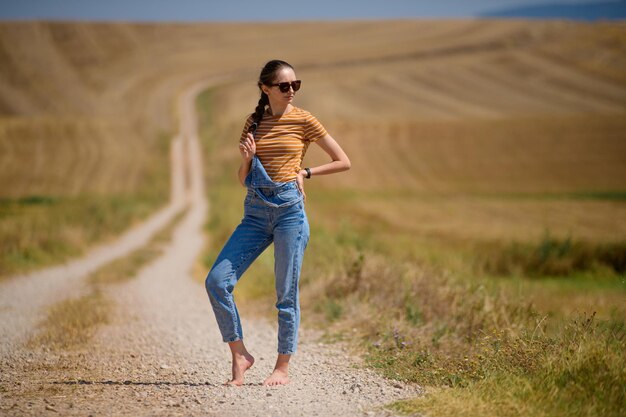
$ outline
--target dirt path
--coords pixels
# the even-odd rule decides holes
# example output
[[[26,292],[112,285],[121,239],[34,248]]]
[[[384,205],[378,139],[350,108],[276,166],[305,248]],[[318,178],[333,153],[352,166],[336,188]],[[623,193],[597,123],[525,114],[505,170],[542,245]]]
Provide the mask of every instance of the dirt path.
[[[205,87],[205,83],[194,86],[181,96],[181,131],[173,150],[173,176],[172,203],[145,224],[131,231],[117,242],[97,250],[85,258],[64,266],[13,279],[0,285],[0,334],[2,338],[0,353],[0,415],[150,415],[291,416],[390,415],[378,406],[396,399],[420,394],[420,387],[386,380],[358,366],[359,361],[341,344],[325,345],[317,341],[319,334],[302,327],[299,347],[291,362],[292,384],[279,387],[262,387],[261,382],[272,370],[276,353],[276,324],[260,319],[242,318],[247,346],[258,361],[247,375],[247,385],[238,388],[222,386],[230,371],[228,347],[222,341],[203,286],[192,279],[190,271],[205,242],[202,230],[208,207],[205,196],[194,101],[196,94]],[[174,231],[173,238],[163,255],[141,269],[137,277],[125,283],[106,286],[106,296],[116,301],[113,320],[101,329],[86,348],[59,352],[46,349],[28,349],[23,342],[36,331],[36,324],[45,314],[45,308],[56,301],[78,295],[87,288],[82,278],[106,262],[144,244],[153,232],[161,228],[187,204],[190,209]]]
[[[141,224],[130,229],[119,238],[109,243],[96,247],[83,257],[63,264],[7,279],[0,284],[0,354],[3,358],[10,353],[12,349],[25,341],[38,321],[44,317],[46,307],[70,296],[78,296],[86,289],[80,284],[84,277],[111,261],[125,256],[134,250],[145,245],[155,233],[164,228],[187,204],[187,198],[185,190],[185,164],[183,152],[183,139],[179,136],[173,140],[171,151],[171,195],[169,204]]]

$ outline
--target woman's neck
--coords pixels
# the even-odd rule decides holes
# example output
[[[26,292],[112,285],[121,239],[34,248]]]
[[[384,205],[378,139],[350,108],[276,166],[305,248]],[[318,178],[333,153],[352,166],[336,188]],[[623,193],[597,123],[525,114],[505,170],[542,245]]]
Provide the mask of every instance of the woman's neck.
[[[276,116],[281,115],[287,113],[292,110],[291,109],[292,105],[289,103],[285,106],[281,106],[276,104],[274,105],[270,104],[270,108],[269,111],[271,115]]]

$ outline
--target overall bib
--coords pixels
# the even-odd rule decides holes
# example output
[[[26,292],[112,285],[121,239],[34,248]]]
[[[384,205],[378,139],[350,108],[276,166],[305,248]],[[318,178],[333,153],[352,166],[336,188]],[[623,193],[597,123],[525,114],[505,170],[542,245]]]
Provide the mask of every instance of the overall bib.
[[[257,155],[253,155],[250,171],[244,181],[248,190],[244,202],[244,216],[220,252],[205,280],[205,285],[224,343],[244,339],[241,322],[232,293],[237,282],[250,265],[270,244],[274,243],[276,306],[278,313],[278,354],[294,354],[297,347],[300,318],[299,291],[299,279],[303,256],[310,236],[309,224],[304,208],[303,195],[298,188],[295,180],[287,182],[275,182],[271,180]]]

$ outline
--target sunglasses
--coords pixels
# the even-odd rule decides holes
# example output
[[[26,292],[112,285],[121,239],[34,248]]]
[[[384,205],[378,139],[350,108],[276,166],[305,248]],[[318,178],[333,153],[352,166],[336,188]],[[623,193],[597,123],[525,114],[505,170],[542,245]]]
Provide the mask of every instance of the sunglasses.
[[[284,93],[288,92],[290,87],[294,90],[294,92],[299,90],[301,86],[301,80],[296,80],[292,82],[283,82],[275,84],[271,84],[270,86],[272,87],[274,86],[278,86],[281,92]]]

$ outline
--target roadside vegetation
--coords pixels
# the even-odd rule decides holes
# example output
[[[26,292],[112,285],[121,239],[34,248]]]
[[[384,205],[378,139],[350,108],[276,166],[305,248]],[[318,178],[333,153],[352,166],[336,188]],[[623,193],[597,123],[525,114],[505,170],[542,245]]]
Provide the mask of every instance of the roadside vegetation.
[[[43,347],[50,350],[65,350],[85,346],[94,335],[99,327],[110,322],[112,312],[115,307],[115,301],[108,297],[105,290],[107,286],[114,285],[126,282],[134,278],[142,267],[162,254],[171,238],[175,227],[186,214],[186,210],[178,214],[144,246],[135,250],[126,256],[108,263],[92,273],[87,278],[87,285],[83,295],[73,298],[68,298],[53,305],[48,309],[47,316],[39,325],[39,331],[27,342],[30,347]]]
[[[82,255],[89,247],[115,237],[150,215],[169,201],[169,140],[163,135],[159,149],[152,153],[150,172],[136,191],[125,193],[81,193],[77,195],[56,194],[34,195],[0,198],[0,279],[55,264]]]

